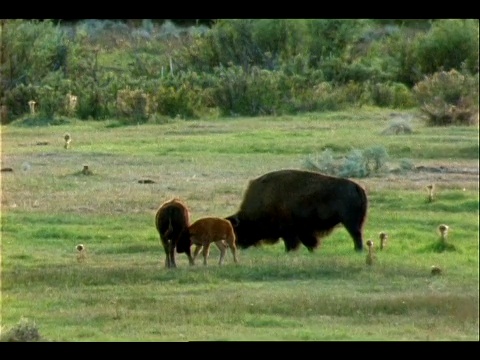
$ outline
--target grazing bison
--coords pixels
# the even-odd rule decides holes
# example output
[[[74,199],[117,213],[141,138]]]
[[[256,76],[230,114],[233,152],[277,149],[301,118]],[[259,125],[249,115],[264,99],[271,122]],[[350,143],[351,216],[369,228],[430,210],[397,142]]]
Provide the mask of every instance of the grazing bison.
[[[177,252],[187,252],[191,245],[195,245],[195,247],[192,264],[194,264],[194,260],[202,248],[203,246],[203,264],[207,266],[207,260],[211,243],[215,243],[220,251],[219,265],[222,265],[226,254],[227,247],[230,247],[235,264],[238,262],[236,252],[236,237],[231,223],[225,219],[214,217],[206,217],[197,220],[184,231],[177,242]]]
[[[366,217],[368,201],[364,189],[356,183],[347,179],[329,176],[314,172],[298,170],[280,170],[271,172],[250,181],[239,210],[233,215],[226,218],[232,223],[237,237],[237,245],[244,248],[259,244],[263,241],[274,243],[283,238],[286,251],[297,249],[302,242],[311,252],[317,247],[321,238],[328,235],[338,224],[343,224],[353,239],[355,250],[359,251],[363,250],[363,227]]]
[[[166,255],[165,264],[165,268],[172,268],[176,267],[175,258],[175,251],[177,242],[180,235],[184,230],[188,228],[190,220],[190,213],[185,203],[178,199],[174,198],[162,204],[157,211],[155,219],[155,224]],[[191,264],[192,262],[190,248],[185,250]]]

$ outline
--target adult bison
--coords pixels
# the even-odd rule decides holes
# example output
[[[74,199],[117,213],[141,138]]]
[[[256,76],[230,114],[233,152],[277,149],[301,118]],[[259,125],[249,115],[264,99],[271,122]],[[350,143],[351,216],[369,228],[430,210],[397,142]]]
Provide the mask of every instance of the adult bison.
[[[158,232],[166,255],[165,264],[165,268],[172,268],[176,267],[175,256],[176,245],[180,236],[184,231],[188,231],[188,227],[190,222],[190,213],[185,203],[179,199],[175,198],[163,203],[156,212],[155,221],[155,225]],[[191,264],[194,262],[190,251],[190,247],[178,252],[185,252],[187,255]]]
[[[364,189],[356,183],[347,179],[329,176],[314,172],[298,170],[281,170],[271,172],[250,181],[239,210],[233,215],[226,218],[232,223],[236,234],[238,247],[245,248],[259,244],[263,241],[275,244],[281,237],[284,241],[286,251],[297,249],[302,242],[311,252],[317,247],[321,238],[327,235],[339,224],[343,224],[353,239],[355,250],[359,251],[363,250],[363,227],[366,219],[368,202]]]

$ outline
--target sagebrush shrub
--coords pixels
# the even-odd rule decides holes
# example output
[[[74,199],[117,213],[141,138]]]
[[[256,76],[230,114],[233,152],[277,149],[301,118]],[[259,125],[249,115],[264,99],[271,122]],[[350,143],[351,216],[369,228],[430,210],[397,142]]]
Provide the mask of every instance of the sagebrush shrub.
[[[398,119],[391,122],[390,123],[388,127],[381,132],[382,135],[395,135],[410,134],[414,131],[411,124],[409,120],[404,119]]]
[[[478,73],[475,75],[463,74],[453,69],[449,71],[441,71],[427,77],[415,85],[413,90],[421,110],[427,117],[427,124],[432,126],[453,125],[472,125],[478,122]]]
[[[0,336],[0,342],[36,342],[42,340],[37,325],[33,322],[29,320],[22,318],[17,324],[8,331]]]
[[[386,149],[382,146],[374,146],[365,150],[353,149],[344,157],[340,158],[335,157],[333,150],[329,149],[325,149],[320,155],[314,156],[310,156],[304,161],[304,165],[307,169],[321,172],[327,174],[346,178],[351,177],[362,178],[379,173],[386,168],[387,161],[389,157]]]

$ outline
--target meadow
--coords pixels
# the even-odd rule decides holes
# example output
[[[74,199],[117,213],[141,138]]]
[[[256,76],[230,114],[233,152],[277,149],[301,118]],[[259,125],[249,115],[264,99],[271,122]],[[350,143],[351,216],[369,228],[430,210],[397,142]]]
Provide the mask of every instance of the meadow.
[[[97,342],[188,341],[479,341],[479,127],[426,127],[417,113],[368,108],[349,112],[315,113],[294,116],[188,120],[173,120],[164,124],[123,125],[113,120],[102,122],[71,119],[60,125],[12,123],[1,127],[1,167],[13,170],[1,172],[1,338],[5,342],[16,328],[38,333],[41,341]],[[217,266],[219,249],[212,247],[207,267],[198,258],[196,266],[189,266],[185,254],[177,254],[177,269],[164,269],[164,255],[154,223],[155,212],[162,202],[175,196],[184,199],[190,208],[192,221],[205,216],[229,216],[238,209],[249,180],[273,170],[284,168],[304,169],[307,159],[331,148],[338,157],[354,149],[364,149],[376,145],[386,147],[390,171],[355,180],[366,188],[370,204],[364,234],[377,245],[380,231],[389,233],[385,249],[375,248],[376,260],[371,267],[366,265],[366,253],[355,253],[352,240],[341,225],[322,241],[320,247],[310,254],[305,247],[286,254],[282,243],[239,250],[239,265],[235,265],[229,251],[224,266]],[[413,130],[410,134],[385,135],[384,131],[397,119],[407,119]],[[398,170],[399,163],[406,158],[417,167],[433,168],[439,171]],[[440,247],[438,225],[448,224],[448,248]],[[84,244],[87,258],[78,262],[76,244]],[[435,201],[428,202],[426,186],[435,183]],[[64,133],[72,135],[69,149],[64,149]],[[437,276],[430,273],[433,264],[442,270]],[[91,170],[90,176],[81,173],[85,165]]]

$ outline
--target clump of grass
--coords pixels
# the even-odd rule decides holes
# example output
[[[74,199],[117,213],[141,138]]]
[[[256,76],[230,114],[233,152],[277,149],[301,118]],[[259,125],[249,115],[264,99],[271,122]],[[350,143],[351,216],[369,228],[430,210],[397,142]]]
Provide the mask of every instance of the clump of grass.
[[[83,166],[82,170],[76,172],[72,175],[79,176],[84,175],[88,176],[93,175],[93,171],[89,168],[89,165],[83,165]]]
[[[431,268],[431,274],[434,275],[440,275],[442,272],[441,268],[435,265],[434,264]]]
[[[456,247],[452,244],[441,241],[439,241],[435,243],[433,247],[432,247],[434,251],[439,252],[452,251],[456,251]]]
[[[438,253],[449,252],[458,251],[457,249],[453,244],[444,242],[440,239],[436,241],[431,243],[424,247],[423,251],[428,252],[433,252]]]
[[[0,336],[0,342],[35,342],[43,340],[39,333],[38,328],[35,323],[26,319],[21,319],[19,323],[13,327],[8,331]]]
[[[423,249],[427,252],[435,252],[440,253],[448,251],[457,251],[461,253],[456,247],[456,246],[451,243],[447,241],[447,237],[449,228],[446,224],[442,224],[438,226],[438,230],[440,234],[439,239],[438,237],[437,241],[431,243]]]
[[[449,229],[448,225],[442,224],[438,227],[439,233],[440,231],[440,236],[438,249],[442,251],[448,250],[450,251],[455,250],[455,246],[447,242],[448,231]]]
[[[406,170],[410,171],[415,169],[415,165],[411,159],[400,159],[399,164],[401,170]]]
[[[397,120],[397,121],[390,123],[388,127],[384,130],[383,130],[381,134],[384,135],[393,135],[406,134],[410,134],[414,131],[413,130],[409,122],[405,120]]]

